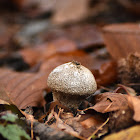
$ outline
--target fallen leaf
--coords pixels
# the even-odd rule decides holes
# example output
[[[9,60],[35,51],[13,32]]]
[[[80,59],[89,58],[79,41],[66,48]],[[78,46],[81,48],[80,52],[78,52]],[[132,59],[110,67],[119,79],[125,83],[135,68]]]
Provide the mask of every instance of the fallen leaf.
[[[86,0],[81,0],[77,1],[73,0],[68,0],[67,2],[64,0],[59,0],[59,2],[56,2],[55,13],[52,19],[53,23],[62,24],[71,22],[78,21],[86,17],[88,13],[88,1]]]
[[[136,96],[137,94],[133,88],[128,87],[121,84],[118,84],[118,87],[115,91],[116,94],[117,92],[120,93],[119,91],[123,90],[127,93],[126,94],[133,96]]]
[[[140,122],[140,105],[139,107],[140,103],[140,99],[136,96],[135,97],[133,96],[129,96],[131,95],[127,96],[128,102],[128,103],[130,107],[134,112],[133,119],[138,122]]]
[[[87,108],[89,109],[93,109],[97,111],[98,112],[103,113],[115,111],[119,110],[123,108],[128,107],[128,103],[126,95],[119,93],[115,93],[107,92],[102,94],[96,95],[94,97],[92,101],[91,99],[91,102],[94,106]]]
[[[56,128],[58,128],[70,134],[79,138],[87,138],[93,134],[93,132],[97,130],[97,129],[100,130],[98,134],[102,132],[106,133],[107,131],[107,129],[106,128],[102,128],[102,130],[98,129],[98,127],[99,127],[103,124],[106,119],[107,118],[103,115],[94,111],[93,110],[91,114],[83,114],[75,116],[71,113],[67,112],[63,112],[63,109],[59,109],[58,115],[53,109],[51,112],[51,118],[54,117],[55,117],[56,121],[55,123],[55,120],[53,124],[51,124],[51,127]]]
[[[33,48],[26,48],[19,51],[20,56],[21,55],[25,62],[31,66],[32,66],[38,63],[48,59],[50,57],[56,54],[60,53],[64,53],[71,52],[77,50],[77,48],[76,44],[72,41],[65,38],[59,38],[61,39],[57,39],[49,42],[50,43],[45,43],[41,45],[39,45]]]
[[[94,63],[94,61],[88,54],[83,51],[73,51],[75,52],[63,53],[56,54],[51,57],[41,65],[40,70],[41,71],[50,71],[51,73],[51,69],[52,70],[56,67],[64,63],[69,62],[74,60],[79,62],[83,65],[91,70]]]
[[[81,128],[79,123],[75,121],[74,120],[76,127],[77,125],[77,129],[79,130],[76,131],[72,128],[74,127],[69,125],[66,123],[62,121],[64,120],[61,120],[56,112],[54,112],[54,116],[56,120],[56,123],[52,125],[51,126],[51,127],[60,129],[61,130],[62,130],[67,133],[78,138],[83,139],[85,139],[81,136],[80,136],[79,132],[80,133],[79,131],[81,131]],[[79,118],[76,118],[78,117],[74,118],[76,120]]]
[[[104,41],[99,27],[95,25],[86,24],[84,25],[78,25],[67,27],[65,30],[66,35],[75,42],[79,49],[84,49],[93,48],[98,46],[102,46],[104,45]],[[85,33],[86,30],[86,35]]]
[[[40,50],[35,48],[36,49],[26,48],[21,50],[20,49],[19,53],[26,63],[30,65],[32,67],[33,66],[40,60],[41,54]]]
[[[46,72],[44,71],[50,72],[56,67],[64,63],[66,63],[74,60],[79,62],[84,66],[88,68],[93,74],[94,75],[98,85],[105,85],[109,84],[113,82],[117,79],[117,67],[115,62],[110,60],[105,60],[107,59],[102,60],[98,59],[98,56],[93,57],[91,56],[87,53],[83,51],[73,51],[75,52],[62,53],[58,53],[50,57],[50,58],[43,62],[40,68],[40,72]]]
[[[125,107],[121,107],[119,110],[112,112],[109,113],[109,120],[110,118],[108,125],[109,130],[112,132],[121,131],[119,130],[125,129],[131,126],[135,125],[135,121],[133,119],[133,114],[134,114],[132,109],[128,106],[123,106]]]
[[[140,2],[138,1],[124,0],[123,1],[119,0],[118,1],[119,3],[130,12],[135,13],[133,14],[138,14],[139,16],[140,12]]]
[[[0,104],[5,104],[9,105],[9,103],[4,100],[1,100],[0,98]],[[0,93],[0,95],[1,95],[1,94]]]
[[[42,36],[43,40],[49,42],[47,41],[55,40],[61,38],[65,38],[69,40],[71,40],[75,43],[78,48],[79,49],[83,49],[94,48],[98,46],[102,46],[104,45],[104,41],[99,27],[91,24],[85,24],[81,25],[72,25],[67,27],[61,28],[55,28],[47,31],[49,32],[42,33]],[[86,35],[85,33],[86,30]]]
[[[95,132],[91,133],[93,134],[87,139],[90,140],[96,138],[95,134],[100,130],[102,130],[104,126],[108,123],[109,119],[108,117],[107,120],[99,127],[98,128]]]
[[[47,12],[54,7],[54,5],[56,1],[57,0],[40,0],[42,1],[38,0],[28,0],[30,1],[26,0],[19,0],[21,1],[17,0],[12,0],[12,1],[18,9],[22,10],[22,12],[23,10],[25,14],[26,12],[26,16],[30,17],[34,17],[38,16],[43,13],[46,12]]]
[[[117,139],[122,140],[126,139],[129,140],[133,140],[131,139],[135,140],[139,140],[140,136],[139,130],[140,132],[140,126],[138,125],[136,126],[134,126],[130,128],[123,130],[117,133],[112,134],[105,137],[103,140],[119,140]]]
[[[3,86],[1,86],[0,91],[0,99],[2,105],[4,103],[8,104],[12,104],[13,103],[11,99],[10,98],[9,94],[8,94]]]
[[[78,139],[73,136],[68,134],[63,131],[61,131],[55,127],[56,128],[53,128],[48,125],[46,125],[42,123],[35,122],[34,124],[34,128],[33,130],[35,134],[40,135],[38,136],[41,140],[46,139],[51,140],[53,139],[58,140],[67,139],[72,140],[76,140]]]
[[[116,24],[108,25],[103,28],[103,33],[105,41],[106,46],[109,52],[114,59],[117,60],[121,58],[126,58],[130,53],[132,54],[138,52],[140,52],[139,43],[140,45],[139,30],[139,24],[134,24],[126,23],[124,24]]]
[[[3,95],[2,97],[1,95],[1,99],[4,99],[8,97],[15,105],[21,109],[31,105],[32,106],[36,106],[45,104],[44,103],[43,92],[46,87],[46,83],[47,73],[39,73],[35,74],[21,73],[15,72],[8,70],[0,69],[0,84],[3,88],[5,91]]]
[[[98,123],[102,123],[100,122],[99,121],[95,119],[96,118],[92,116],[90,117],[85,120],[81,121],[82,126],[86,129],[87,129],[98,124]]]
[[[5,22],[4,23],[1,19],[0,21],[0,45],[2,48],[8,52],[10,49],[11,51],[11,47],[12,37],[15,35],[19,28],[19,26],[13,24],[12,27],[12,29],[10,25],[6,25]]]
[[[55,40],[47,44],[46,48],[42,53],[42,58],[40,59],[45,60],[54,55],[60,53],[67,53],[72,52],[77,50],[77,46],[75,42],[66,38],[62,38]]]
[[[94,75],[94,69],[93,71],[94,76],[95,74],[96,81],[98,85],[107,85],[112,83],[116,81],[118,76],[117,71],[117,65],[115,61],[110,61],[103,63],[98,70],[97,72],[96,70]]]
[[[118,76],[121,81],[124,85],[129,85],[129,83],[131,87],[135,89],[133,90],[139,91],[139,86],[138,86],[140,82],[140,55],[137,53],[133,53],[135,54],[130,54],[127,58],[123,59],[121,59],[118,63]]]

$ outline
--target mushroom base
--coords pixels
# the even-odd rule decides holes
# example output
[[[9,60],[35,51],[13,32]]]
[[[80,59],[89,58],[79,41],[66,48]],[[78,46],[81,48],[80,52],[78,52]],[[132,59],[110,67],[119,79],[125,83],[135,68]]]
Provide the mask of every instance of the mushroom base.
[[[58,100],[60,104],[66,107],[71,108],[77,109],[82,101],[88,96],[83,95],[85,96],[76,95],[72,95],[68,94],[66,95],[63,93],[57,92],[53,92],[53,97],[54,101]]]

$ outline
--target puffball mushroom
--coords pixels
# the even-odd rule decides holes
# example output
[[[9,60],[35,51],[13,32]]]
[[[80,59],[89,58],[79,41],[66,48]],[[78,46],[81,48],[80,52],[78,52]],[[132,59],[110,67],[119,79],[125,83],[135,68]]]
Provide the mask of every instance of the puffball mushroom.
[[[49,88],[51,88],[53,93],[53,97],[54,101],[57,100],[58,100],[60,104],[65,106],[69,108],[72,108],[77,109],[80,103],[88,96],[95,92],[97,88],[97,85],[94,77],[90,70],[80,64],[80,63],[74,61],[72,62],[66,63],[61,65],[57,67],[49,74],[47,83]]]

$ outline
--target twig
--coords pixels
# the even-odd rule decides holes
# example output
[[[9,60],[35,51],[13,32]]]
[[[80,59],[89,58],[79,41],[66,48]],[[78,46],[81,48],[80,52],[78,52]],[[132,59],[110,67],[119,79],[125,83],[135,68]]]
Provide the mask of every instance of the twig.
[[[34,136],[33,131],[33,121],[31,121],[31,139],[33,140]]]
[[[112,92],[113,90],[109,88],[102,86],[98,85],[98,87],[107,91]]]
[[[111,106],[113,103],[110,103],[104,111],[104,112],[108,112],[107,111]]]
[[[109,120],[109,118],[107,118],[107,120],[99,127],[97,127],[99,128],[95,130],[92,134],[87,140],[91,140],[92,137],[105,125],[106,125]]]

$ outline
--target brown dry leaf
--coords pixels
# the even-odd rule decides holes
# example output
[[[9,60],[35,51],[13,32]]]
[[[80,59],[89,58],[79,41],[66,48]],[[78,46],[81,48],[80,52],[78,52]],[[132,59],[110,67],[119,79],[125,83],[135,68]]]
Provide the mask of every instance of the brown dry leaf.
[[[103,63],[100,67],[98,71],[95,71],[95,74],[93,69],[93,74],[95,75],[96,81],[98,85],[105,85],[110,84],[116,81],[118,75],[117,72],[117,65],[115,61],[110,61]]]
[[[12,104],[13,103],[10,97],[8,92],[6,92],[5,87],[4,89],[3,85],[1,85],[0,90],[0,100],[3,102],[7,102],[5,103]]]
[[[93,48],[98,46],[102,46],[104,45],[104,41],[100,31],[100,28],[97,28],[99,27],[91,24],[86,24],[78,25],[80,24],[76,25],[73,25],[63,28],[56,28],[49,30],[46,34],[46,31],[43,35],[42,33],[42,39],[43,37],[44,41],[46,41],[50,42],[51,40],[55,40],[60,38],[64,38],[64,37],[68,39],[69,40],[75,41],[74,42],[79,49],[84,49]],[[85,32],[86,30],[86,34]]]
[[[103,140],[139,140],[140,138],[140,132],[139,134],[140,130],[140,125],[136,125],[138,126],[134,126],[130,128],[123,130],[117,133],[112,134],[105,137]]]
[[[40,71],[46,72],[44,71],[50,72],[56,67],[64,63],[69,62],[74,60],[79,62],[90,70],[91,70],[94,75],[98,85],[105,85],[109,84],[113,82],[117,79],[117,66],[115,62],[110,60],[103,59],[103,60],[98,59],[98,55],[97,58],[93,57],[87,53],[83,51],[73,51],[75,52],[62,53],[58,53],[50,57],[50,58],[43,62],[40,68]]]
[[[51,57],[41,65],[40,71],[47,71],[49,72],[57,66],[58,66],[64,63],[75,60],[76,61],[80,62],[83,65],[91,70],[93,66],[94,62],[94,61],[90,55],[89,55],[83,51],[75,51],[73,52],[65,53],[61,53],[54,55]]]
[[[35,134],[39,135],[39,139],[44,140],[63,140],[67,139],[72,140],[76,140],[78,139],[73,136],[68,134],[63,131],[58,130],[60,129],[49,127],[49,126],[42,123],[35,122],[34,124],[33,131]]]
[[[37,63],[41,56],[41,54],[40,50],[39,50],[35,48],[36,49],[26,48],[19,51],[19,52],[22,57],[26,63],[30,65],[31,67],[35,65]]]
[[[123,0],[118,0],[119,3],[129,11],[135,13],[133,14],[138,14],[139,16],[140,12],[140,2],[137,0],[138,1],[125,0],[121,1]]]
[[[102,94],[96,95],[95,94],[93,101],[91,101],[92,104],[96,104],[92,107],[88,108],[89,109],[93,109],[97,111],[98,112],[104,113],[114,111],[120,110],[120,109],[128,107],[128,103],[126,95],[119,93],[115,93],[107,92]]]
[[[56,4],[54,8],[54,15],[52,19],[53,23],[56,24],[67,24],[80,21],[86,18],[87,17],[97,16],[99,14],[104,11],[108,8],[107,5],[109,0],[96,1],[88,0],[77,0],[79,1],[70,0],[64,1],[66,0],[59,0],[59,2],[56,2]]]
[[[104,41],[101,34],[100,29],[98,26],[87,24],[83,25],[79,25],[71,26],[65,29],[65,34],[67,34],[68,38],[72,39],[75,42],[79,49],[84,49],[93,48],[98,46],[102,46],[104,45]],[[85,32],[86,30],[86,34]]]
[[[60,53],[65,53],[75,51],[77,50],[77,47],[74,41],[70,40],[66,38],[61,38],[56,40],[55,40],[47,44],[46,48],[43,52],[42,50],[42,55],[41,60],[45,60],[52,56],[53,55]]]
[[[135,86],[135,83],[137,86],[137,83],[140,83],[140,55],[137,53],[129,55],[126,59],[121,59],[118,64],[118,73],[119,73],[118,75],[120,79],[123,84],[130,84],[131,86],[131,83],[134,83],[134,86],[132,86],[134,89],[139,90],[139,87]]]
[[[123,89],[126,93],[126,94],[134,96],[138,95],[137,94],[133,88],[128,87],[121,84],[118,84],[118,88],[115,90],[115,94],[116,92],[119,93],[120,93],[120,90]]]
[[[59,53],[63,53],[75,51],[79,49],[85,49],[92,48],[98,46],[102,46],[104,43],[103,39],[99,30],[97,26],[88,24],[84,24],[86,25],[75,25],[64,28],[59,28],[57,29],[55,28],[47,31],[47,35],[45,31],[45,33],[42,37],[45,43],[43,44],[38,45],[32,48],[27,48],[19,51],[25,62],[29,64],[31,66],[35,64],[40,61],[42,61],[55,54]],[[85,31],[86,29],[86,33],[85,35]],[[21,38],[23,37],[18,37]]]
[[[83,129],[82,127],[82,133],[81,131],[80,135],[86,138],[88,138],[93,135],[94,132],[94,136],[96,133],[96,137],[97,136],[101,134],[101,136],[104,132],[104,135],[107,131],[106,127],[102,128],[100,128],[105,121],[106,118],[105,118],[103,114],[98,114],[97,112],[93,114],[85,114],[81,115],[80,120],[78,122],[82,125]]]
[[[128,102],[128,103],[130,107],[134,112],[133,119],[138,122],[140,122],[140,99],[138,97],[130,96],[131,95],[127,96]]]
[[[77,48],[76,44],[72,41],[65,38],[61,38],[53,41],[48,42],[50,43],[44,43],[46,44],[39,45],[33,48],[27,48],[20,51],[19,52],[20,56],[21,55],[25,62],[31,66],[35,65],[36,64],[45,60],[46,60],[53,55],[57,54],[58,53],[62,53],[71,52],[77,50]]]
[[[0,104],[5,104],[9,105],[9,103],[4,100],[1,100],[0,98]]]
[[[55,117],[56,121],[56,123],[53,123],[51,126],[51,127],[58,128],[66,132],[67,133],[68,133],[79,138],[85,139],[86,138],[90,137],[93,133],[95,131],[104,123],[105,119],[106,118],[102,115],[96,112],[97,113],[91,114],[76,115],[78,116],[74,117],[72,113],[67,113],[60,109],[58,114],[52,110],[53,115],[52,114],[50,115]],[[102,132],[106,132],[106,129],[102,129]],[[101,133],[101,130],[100,131]]]
[[[105,41],[106,46],[109,52],[114,59],[117,60],[121,58],[125,58],[131,53],[140,52],[140,46],[139,48],[140,40],[139,36],[140,32],[139,33],[140,29],[139,24],[134,24],[127,23],[123,24],[118,24],[108,25],[103,28],[103,33]]]
[[[89,0],[77,0],[79,1],[71,0],[66,0],[68,1],[63,0],[59,0],[59,2],[56,2],[55,9],[55,14],[52,20],[54,24],[55,23],[60,24],[68,23],[81,20],[81,19],[85,18],[86,15],[87,17],[88,11],[88,4]]]
[[[87,129],[93,126],[101,124],[102,123],[98,120],[96,120],[100,118],[96,118],[92,116],[90,116],[90,117],[80,122],[83,127]]]
[[[0,47],[1,47],[5,49],[9,48],[8,49],[7,51],[9,51],[11,48],[12,37],[15,35],[19,28],[19,26],[13,24],[9,25],[5,24],[5,21],[4,23],[1,19],[0,22]],[[11,27],[12,25],[12,29]],[[2,50],[1,51],[2,53]]]
[[[56,123],[54,123],[50,126],[53,128],[57,128],[71,135],[81,139],[84,139],[84,137],[80,136],[79,132],[80,134],[79,130],[80,132],[81,131],[81,127],[79,126],[81,126],[77,121],[73,121],[77,124],[74,124],[77,126],[78,130],[78,131],[76,131],[72,128],[74,127],[69,125],[59,118],[59,116],[55,111],[53,114],[56,120]],[[73,118],[73,120],[77,120],[80,118],[75,117],[77,118]]]
[[[27,13],[26,15],[28,16],[35,17],[43,13],[49,11],[53,6],[54,8],[54,5],[56,1],[57,0],[19,0],[21,1],[17,0],[12,0],[15,5],[18,9],[22,10],[26,13]]]
[[[1,87],[5,87],[3,88],[5,91],[6,95],[1,96],[0,98],[3,99],[8,95],[8,96],[12,102],[13,103],[19,108],[24,108],[31,105],[32,106],[37,106],[45,104],[43,96],[43,92],[46,87],[46,80],[48,75],[46,74],[48,73],[39,73],[35,74],[21,73],[15,72],[8,70],[4,69],[0,69],[0,83]]]
[[[108,124],[109,128],[110,131],[112,132],[119,131],[123,129],[127,128],[135,124],[135,121],[133,119],[133,114],[134,114],[132,109],[128,106],[123,106],[125,107],[122,107],[118,110],[114,112],[109,112],[109,118],[110,120]]]

